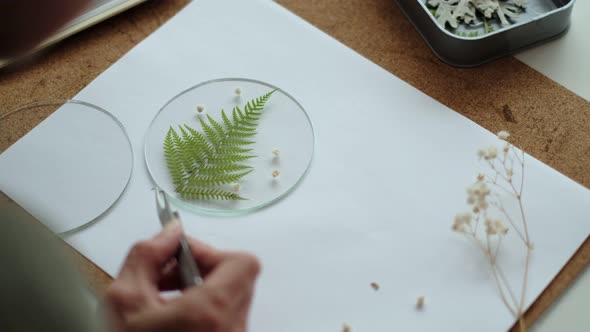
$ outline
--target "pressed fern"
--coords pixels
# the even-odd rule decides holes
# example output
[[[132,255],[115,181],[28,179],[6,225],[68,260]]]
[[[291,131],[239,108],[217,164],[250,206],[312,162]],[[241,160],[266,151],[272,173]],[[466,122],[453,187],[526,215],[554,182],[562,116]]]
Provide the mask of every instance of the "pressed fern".
[[[265,104],[276,90],[252,100],[245,104],[243,110],[236,106],[230,115],[221,110],[221,122],[208,115],[199,119],[202,132],[185,125],[180,125],[177,132],[172,126],[168,131],[164,143],[164,154],[168,168],[177,192],[183,197],[188,199],[203,200],[213,199],[224,200],[238,200],[245,199],[236,193],[224,190],[221,186],[231,183],[237,182],[253,171],[252,167],[246,164],[248,160],[256,157],[248,147],[255,143],[256,129]]]

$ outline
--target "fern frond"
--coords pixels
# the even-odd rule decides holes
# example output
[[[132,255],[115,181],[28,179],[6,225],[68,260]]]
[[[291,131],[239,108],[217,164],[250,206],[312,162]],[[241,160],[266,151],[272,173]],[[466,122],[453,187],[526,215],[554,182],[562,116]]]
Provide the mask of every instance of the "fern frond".
[[[236,130],[233,131],[228,133],[228,137],[233,138],[246,138],[255,136],[257,133],[255,130],[251,131],[241,131],[236,129]]]
[[[233,193],[221,190],[206,188],[183,188],[178,191],[183,198],[197,200],[209,200],[213,199],[222,200],[245,200],[240,195]]]
[[[221,110],[222,118],[224,124],[226,128],[231,128],[233,125],[231,121],[228,117],[224,111],[225,110]]]
[[[199,120],[204,132],[205,136],[209,141],[214,148],[218,148],[221,139],[213,128],[202,119],[204,118],[200,118]]]
[[[177,147],[174,141],[173,137],[174,129],[170,127],[165,139],[164,146],[164,153],[168,168],[170,172],[174,185],[178,185],[182,184],[184,177],[184,171],[182,163],[178,153],[177,152]]]
[[[194,131],[199,135],[195,135],[190,132],[195,130],[189,127],[183,128],[181,127],[183,141],[184,147],[187,151],[187,155],[193,167],[196,165],[201,165],[212,153],[212,149],[204,138],[200,137],[200,133]],[[192,168],[188,168],[188,172],[192,172]]]
[[[236,137],[230,137],[228,136],[224,143],[228,147],[234,147],[250,145],[255,143],[255,142],[250,140],[246,140],[242,138]]]
[[[214,156],[209,159],[209,164],[220,164],[237,163],[251,159],[257,157],[253,155],[240,154],[224,155],[219,154]]]
[[[244,163],[257,156],[251,154],[252,149],[246,147],[256,143],[253,139],[257,133],[256,129],[265,105],[276,89],[266,94],[251,100],[244,105],[243,110],[236,106],[232,109],[231,118],[221,109],[221,121],[217,121],[210,115],[198,118],[203,132],[196,130],[187,125],[179,126],[180,134],[171,127],[166,136],[164,143],[164,154],[174,184],[178,193],[185,198],[198,200],[207,199],[233,200],[244,199],[237,194],[221,190],[219,186],[239,181],[252,172],[254,168]]]
[[[244,117],[244,113],[242,111],[239,107],[236,107],[237,112],[240,120]],[[236,122],[236,123],[240,121],[239,120],[237,121]]]
[[[185,125],[186,130],[190,133],[191,136],[189,140],[191,141],[191,149],[195,149],[198,154],[203,156],[207,158],[211,156],[214,152],[213,146],[209,143],[201,133],[192,128],[187,125]]]
[[[252,151],[254,149],[249,149],[240,147],[228,146],[229,147],[224,147],[217,150],[218,153],[223,155],[226,154],[244,154]]]
[[[199,173],[201,174],[210,175],[223,174],[231,172],[237,172],[245,170],[249,170],[253,169],[252,167],[244,164],[234,163],[227,164],[212,164],[206,165],[200,168]]]
[[[180,159],[185,170],[189,171],[193,169],[194,163],[199,161],[199,159],[195,160],[193,157],[191,146],[190,136],[182,126],[178,126],[181,132],[182,138],[174,131],[173,133],[173,137],[175,145],[179,146],[178,150]]]
[[[187,182],[188,186],[202,186],[206,187],[217,186],[225,184],[233,183],[238,181],[253,171],[254,170],[249,170],[244,172],[238,173],[207,174],[199,174],[190,178]]]
[[[211,126],[214,128],[217,133],[219,137],[223,137],[227,134],[223,126],[216,121],[209,115],[207,115],[207,117]]]

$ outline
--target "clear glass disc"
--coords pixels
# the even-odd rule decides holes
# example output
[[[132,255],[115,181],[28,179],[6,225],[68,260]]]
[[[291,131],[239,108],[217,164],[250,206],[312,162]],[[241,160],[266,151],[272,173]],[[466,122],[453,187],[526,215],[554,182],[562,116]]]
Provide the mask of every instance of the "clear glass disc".
[[[46,101],[27,104],[0,116],[0,189],[31,214],[55,233],[63,234],[77,230],[97,220],[119,200],[128,185],[133,169],[133,155],[132,146],[125,130],[122,125],[113,115],[94,105],[79,101],[70,100],[66,101]]]
[[[291,96],[284,91],[267,83],[246,79],[231,78],[207,81],[180,93],[164,105],[152,121],[145,140],[145,157],[148,170],[156,186],[162,189],[179,205],[197,212],[219,214],[240,214],[250,212],[274,202],[288,194],[302,180],[310,165],[314,150],[314,134],[311,122],[303,107]],[[177,192],[178,186],[174,184],[164,153],[164,141],[171,126],[180,134],[179,126],[186,125],[202,133],[204,132],[199,119],[207,120],[207,115],[223,125],[221,109],[231,118],[233,109],[237,106],[243,110],[245,103],[276,89],[262,109],[255,136],[250,139],[256,143],[247,146],[256,157],[243,162],[252,168],[252,172],[236,182],[212,187],[217,190],[238,194],[243,200],[197,199],[184,197]],[[194,173],[199,171],[200,164],[196,164]]]

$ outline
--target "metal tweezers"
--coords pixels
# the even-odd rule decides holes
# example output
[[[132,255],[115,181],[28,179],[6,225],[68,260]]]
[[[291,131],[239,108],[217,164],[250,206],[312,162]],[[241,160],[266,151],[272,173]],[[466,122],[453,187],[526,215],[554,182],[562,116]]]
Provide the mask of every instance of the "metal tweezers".
[[[187,288],[201,285],[203,281],[197,265],[190,249],[187,238],[183,235],[177,252],[175,256],[176,257],[179,273],[183,288]],[[166,193],[156,188],[156,205],[160,221],[163,227],[173,221],[181,222],[180,217],[177,211],[172,211],[169,204]]]

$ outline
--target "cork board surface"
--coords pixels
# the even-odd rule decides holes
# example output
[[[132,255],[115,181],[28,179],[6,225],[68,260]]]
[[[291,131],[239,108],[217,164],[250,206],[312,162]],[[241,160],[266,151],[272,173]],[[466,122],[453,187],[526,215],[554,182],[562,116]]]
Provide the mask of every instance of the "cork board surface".
[[[477,68],[463,69],[450,67],[437,59],[392,0],[279,0],[278,2],[317,27],[428,95],[493,132],[510,130],[514,142],[530,154],[586,187],[590,189],[590,102],[578,96],[512,57],[504,58]],[[170,0],[166,1],[150,1],[78,34],[19,65],[0,71],[0,115],[25,103],[50,99],[70,99],[122,56],[186,5],[189,0]],[[562,292],[575,278],[578,273],[590,265],[590,240],[588,240],[526,314],[529,326]],[[100,292],[110,283],[110,277],[86,259],[76,253],[76,261],[93,286]],[[2,151],[35,126],[40,119],[31,119],[11,128],[10,138],[4,138],[0,145]]]

